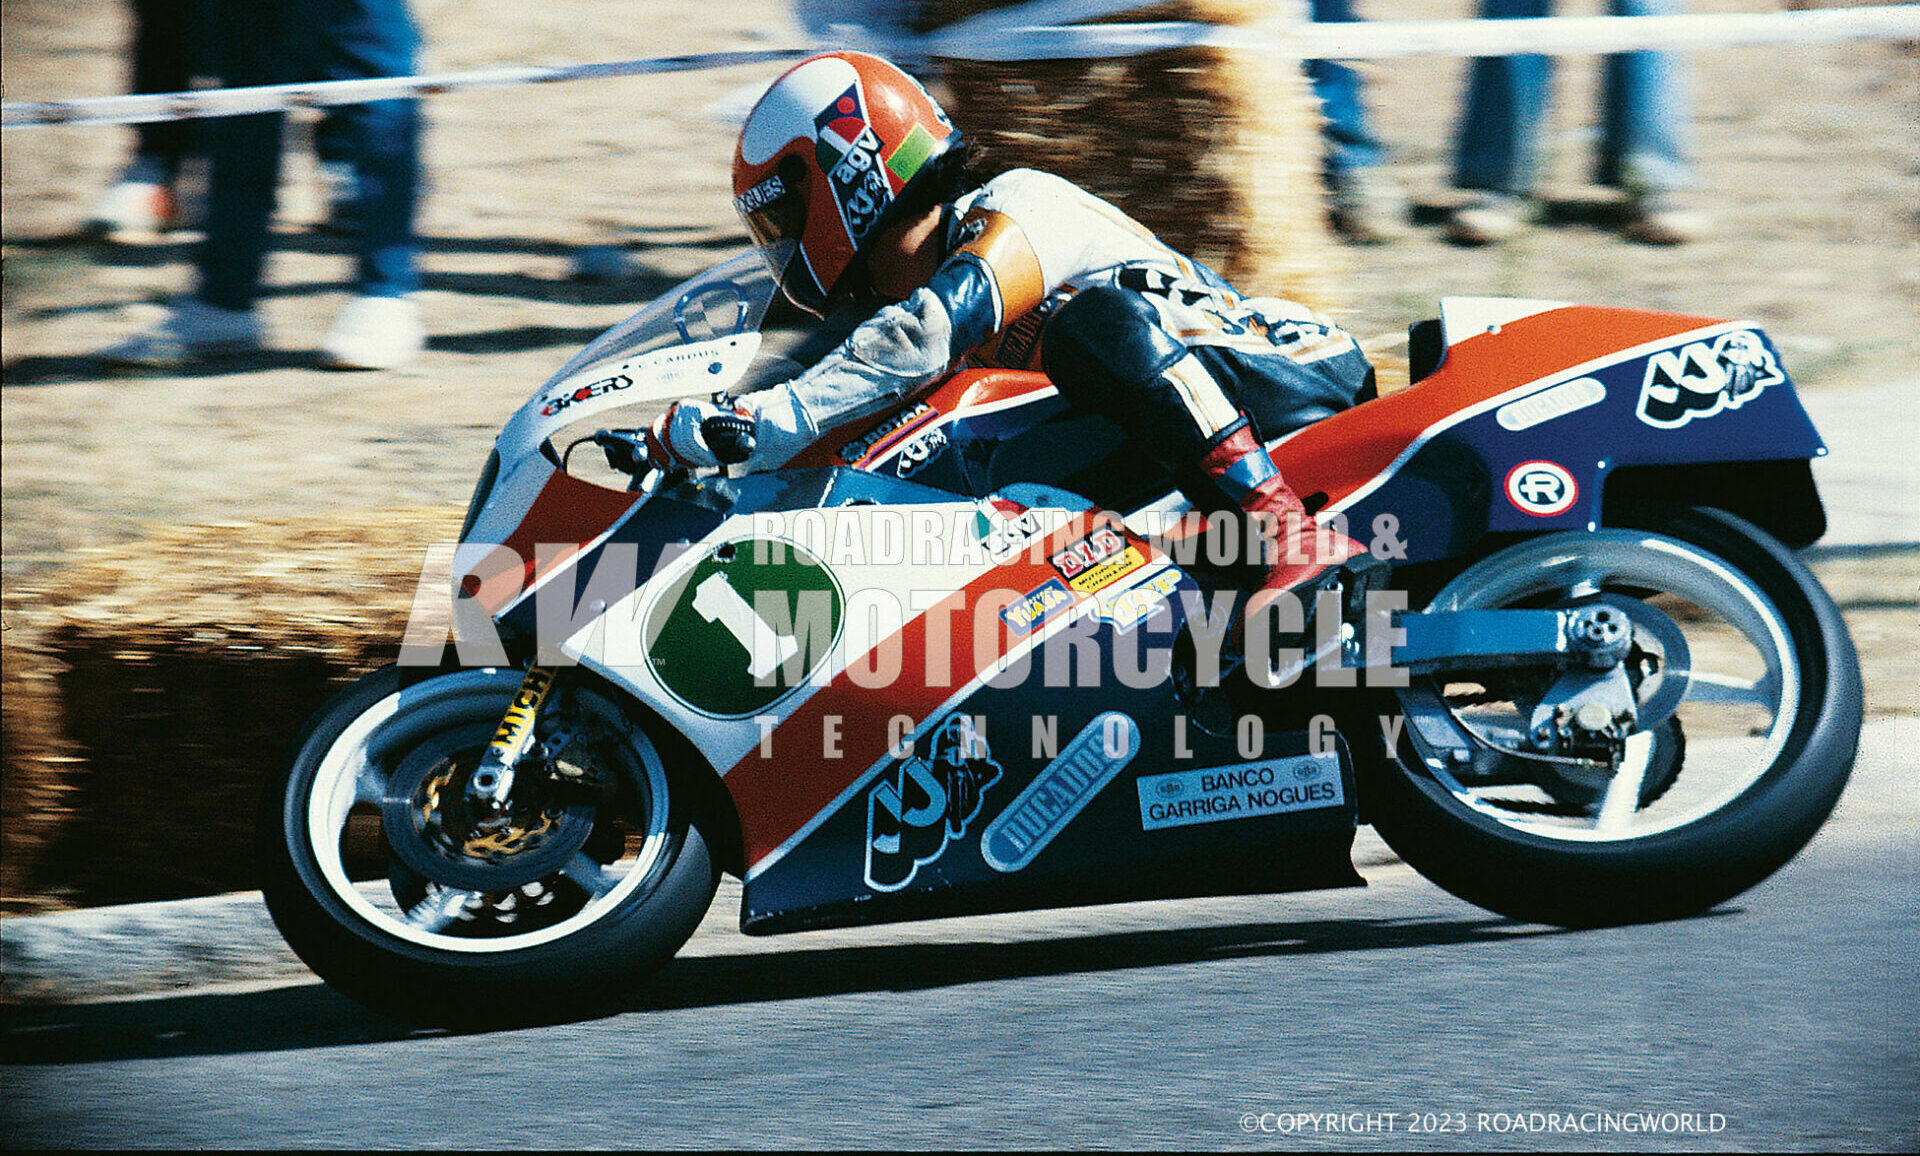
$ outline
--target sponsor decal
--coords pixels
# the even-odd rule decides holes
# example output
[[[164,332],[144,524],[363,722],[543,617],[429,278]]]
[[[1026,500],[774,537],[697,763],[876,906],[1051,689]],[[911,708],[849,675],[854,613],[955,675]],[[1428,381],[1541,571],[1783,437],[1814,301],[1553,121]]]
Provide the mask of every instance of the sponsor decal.
[[[897,478],[907,479],[937,457],[946,449],[949,443],[946,433],[937,427],[916,435],[900,449],[895,471]]]
[[[1048,620],[1072,606],[1075,600],[1074,595],[1057,579],[1050,580],[1002,610],[1001,617],[1017,635],[1026,635]]]
[[[489,746],[493,754],[503,761],[513,759],[523,734],[534,722],[539,709],[552,689],[553,679],[550,671],[537,666],[529,669],[513,702],[506,712]]]
[[[576,389],[545,399],[539,412],[544,416],[553,416],[573,404],[629,388],[633,383],[633,379],[623,373],[580,386]]]
[[[975,528],[991,560],[997,564],[1005,564],[1072,519],[1071,512],[1060,509],[1030,509],[1018,503],[1000,498],[986,498],[979,503],[975,521]]]
[[[1035,365],[1034,357],[1044,326],[1051,316],[1071,295],[1071,291],[1057,291],[1047,297],[1037,306],[1007,325],[991,344],[993,349],[986,359],[993,364],[1010,368],[1027,368]]]
[[[1153,830],[1343,805],[1344,801],[1338,755],[1330,752],[1270,759],[1252,763],[1139,777],[1136,784],[1143,830]]]
[[[1496,421],[1503,429],[1518,432],[1605,401],[1606,389],[1603,383],[1592,377],[1581,377],[1546,389],[1503,406],[1496,413]]]
[[[863,241],[893,197],[894,188],[878,154],[882,144],[868,122],[857,82],[816,117],[816,158],[821,169],[825,171],[849,236],[857,245]]]
[[[742,717],[758,712],[794,691],[827,656],[841,629],[845,602],[838,580],[818,559],[796,544],[782,540],[750,538],[718,545],[655,601],[645,620],[643,640],[648,665],[663,687],[684,704],[711,717]]]
[[[1111,527],[1099,527],[1084,538],[1053,555],[1049,561],[1074,589],[1082,593],[1092,593],[1106,587],[1145,564],[1145,555]]]
[[[1140,731],[1129,715],[1108,711],[1092,720],[981,833],[981,854],[987,865],[1003,873],[1024,869],[1137,754],[1141,746]]]
[[[786,191],[784,184],[778,175],[774,173],[734,199],[738,211],[744,214],[752,213],[784,195]]]
[[[1178,588],[1182,576],[1179,571],[1170,567],[1133,587],[1101,596],[1098,605],[1098,614],[1122,634],[1168,610],[1168,599]]]
[[[896,891],[908,885],[922,867],[939,859],[951,841],[964,837],[968,826],[981,811],[986,791],[1000,780],[1003,770],[969,716],[956,712],[943,721],[930,737],[925,755],[917,752],[883,771],[867,795],[867,831],[865,849],[865,882],[876,891]]]
[[[1775,357],[1757,333],[1748,329],[1720,335],[1711,342],[1691,342],[1676,350],[1662,351],[1649,357],[1636,412],[1641,421],[1656,428],[1677,429],[1696,419],[1708,418],[1727,410],[1736,409],[1759,395],[1766,386],[1786,381]]]
[[[901,144],[886,159],[886,167],[901,187],[911,180],[930,157],[937,143],[932,135],[923,125],[915,124]]]
[[[1535,460],[1521,463],[1512,468],[1506,476],[1504,490],[1509,502],[1525,514],[1541,517],[1553,517],[1564,513],[1573,507],[1578,497],[1578,484],[1569,471],[1554,462]]]
[[[1065,578],[1073,579],[1091,567],[1121,552],[1127,545],[1123,536],[1111,527],[1099,527],[1087,536],[1053,555],[1050,560],[1055,569]]]
[[[839,452],[841,460],[850,464],[858,461],[879,444],[898,431],[915,423],[934,412],[933,407],[924,402],[920,402],[880,424],[861,437],[844,445]]]
[[[1120,556],[1089,568],[1070,581],[1070,585],[1079,592],[1090,594],[1101,590],[1144,566],[1147,560],[1145,555],[1139,548],[1129,545]]]

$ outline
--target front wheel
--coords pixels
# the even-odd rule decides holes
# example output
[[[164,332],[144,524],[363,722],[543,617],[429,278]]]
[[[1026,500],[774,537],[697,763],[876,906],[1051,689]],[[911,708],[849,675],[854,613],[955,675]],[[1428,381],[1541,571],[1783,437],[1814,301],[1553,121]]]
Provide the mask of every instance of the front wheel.
[[[1861,682],[1854,650],[1840,613],[1809,571],[1763,531],[1722,511],[1650,506],[1615,528],[1531,538],[1483,558],[1443,586],[1430,611],[1509,608],[1598,608],[1631,621],[1631,645],[1610,677],[1561,668],[1499,668],[1417,678],[1399,693],[1405,739],[1374,773],[1370,817],[1384,839],[1425,876],[1459,897],[1510,917],[1573,927],[1678,918],[1708,909],[1766,878],[1801,849],[1832,810],[1851,770],[1862,722]],[[1583,718],[1615,727],[1615,764],[1562,744],[1566,736],[1601,737],[1568,720]]]
[[[710,823],[639,724],[612,697],[584,684],[570,688],[565,743],[554,761],[566,773],[521,779],[506,824],[477,825],[463,812],[464,786],[521,684],[519,671],[462,669],[413,680],[389,666],[348,687],[315,715],[266,793],[259,832],[263,890],[273,917],[295,952],[329,983],[362,1002],[409,1022],[464,1027],[534,1022],[581,1014],[670,957],[691,934],[710,904],[718,880],[704,827]]]

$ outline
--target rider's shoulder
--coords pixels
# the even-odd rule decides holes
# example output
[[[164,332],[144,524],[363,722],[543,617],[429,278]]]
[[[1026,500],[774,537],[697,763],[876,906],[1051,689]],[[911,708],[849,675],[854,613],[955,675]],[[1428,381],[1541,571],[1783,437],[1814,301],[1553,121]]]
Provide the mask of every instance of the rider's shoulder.
[[[1030,168],[1014,168],[998,174],[983,184],[974,196],[976,204],[986,208],[1001,209],[1010,204],[1083,198],[1091,196],[1076,184],[1052,173]]]

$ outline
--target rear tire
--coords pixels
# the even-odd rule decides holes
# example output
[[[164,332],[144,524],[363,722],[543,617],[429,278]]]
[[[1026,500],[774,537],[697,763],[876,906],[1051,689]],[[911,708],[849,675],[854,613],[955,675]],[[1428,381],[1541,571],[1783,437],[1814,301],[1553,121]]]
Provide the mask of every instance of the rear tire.
[[[1451,672],[1444,678],[1418,678],[1399,696],[1408,735],[1371,773],[1370,818],[1384,839],[1421,874],[1463,899],[1512,918],[1569,926],[1591,926],[1678,918],[1711,908],[1763,880],[1801,850],[1830,813],[1850,773],[1862,722],[1862,688],[1855,651],[1839,611],[1808,570],[1762,529],[1718,510],[1645,506],[1621,528],[1543,536],[1508,547],[1465,569],[1436,594],[1431,610],[1576,604],[1603,594],[1635,616],[1635,637],[1659,649],[1657,626],[1673,644],[1637,690],[1643,710],[1666,694],[1665,717],[1650,719],[1640,746],[1642,788],[1605,811],[1544,769],[1527,759],[1491,754],[1484,745],[1432,740],[1462,719],[1481,736],[1526,735],[1527,710],[1553,681],[1548,672]],[[1486,785],[1530,775],[1557,789]],[[1422,734],[1421,714],[1437,723]]]
[[[573,691],[594,736],[598,773],[613,785],[591,805],[576,803],[539,813],[559,834],[580,842],[554,870],[524,849],[499,856],[496,863],[458,862],[436,881],[419,868],[437,871],[431,855],[394,853],[395,840],[422,838],[403,817],[456,792],[458,767],[470,768],[518,689],[519,671],[456,670],[409,681],[401,669],[388,666],[343,690],[311,720],[263,798],[259,852],[266,904],[291,947],[328,983],[368,1006],[411,1023],[471,1028],[544,1022],[583,1015],[671,958],[703,918],[718,882],[709,840],[713,822],[678,773],[666,767],[643,729],[609,696],[582,685]],[[497,888],[472,872],[501,871]],[[424,790],[411,781],[427,767]]]

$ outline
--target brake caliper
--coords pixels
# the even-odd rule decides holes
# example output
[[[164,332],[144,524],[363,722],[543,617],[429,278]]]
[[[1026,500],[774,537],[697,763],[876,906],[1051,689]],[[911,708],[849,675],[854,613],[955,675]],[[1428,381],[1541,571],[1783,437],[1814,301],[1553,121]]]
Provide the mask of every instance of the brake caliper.
[[[1534,750],[1616,767],[1636,718],[1635,690],[1624,663],[1633,647],[1633,621],[1622,608],[1599,602],[1568,612],[1565,631],[1580,669],[1570,669],[1558,678],[1532,714],[1531,741]]]

